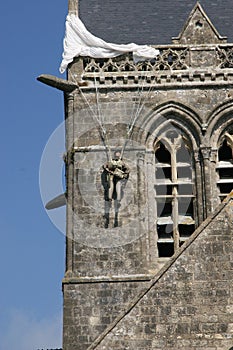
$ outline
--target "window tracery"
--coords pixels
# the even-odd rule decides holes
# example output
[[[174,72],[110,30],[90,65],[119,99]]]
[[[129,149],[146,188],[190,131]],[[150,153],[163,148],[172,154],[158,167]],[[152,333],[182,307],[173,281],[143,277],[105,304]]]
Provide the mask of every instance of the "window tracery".
[[[217,184],[219,196],[222,201],[229,193],[230,193],[233,188],[233,135],[227,132],[226,132],[222,138],[221,138],[219,147],[218,152],[218,161],[216,166],[217,176]]]
[[[155,195],[157,211],[156,223],[158,239],[157,243],[158,247],[158,253],[159,257],[168,257],[173,255],[174,253],[192,233],[195,228],[195,217],[194,202],[195,198],[194,189],[194,174],[191,153],[191,147],[185,135],[175,129],[170,129],[163,134],[156,140],[155,147]]]

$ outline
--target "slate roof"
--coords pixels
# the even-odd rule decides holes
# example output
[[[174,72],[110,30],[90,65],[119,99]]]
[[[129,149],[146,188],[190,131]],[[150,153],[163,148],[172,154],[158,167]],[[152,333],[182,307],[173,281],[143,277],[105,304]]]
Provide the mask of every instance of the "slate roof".
[[[137,0],[79,0],[79,16],[91,32],[109,42],[122,43],[134,42],[140,44],[167,44],[171,43],[171,38],[179,35],[189,15],[196,3],[196,0]],[[227,36],[229,44],[233,42],[233,0],[201,0],[199,2],[215,27],[221,36]]]

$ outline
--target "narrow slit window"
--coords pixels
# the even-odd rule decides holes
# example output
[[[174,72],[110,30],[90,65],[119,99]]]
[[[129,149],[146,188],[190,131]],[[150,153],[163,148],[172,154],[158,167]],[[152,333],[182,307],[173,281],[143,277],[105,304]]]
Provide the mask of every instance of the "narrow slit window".
[[[157,163],[161,163],[171,165],[171,155],[169,151],[168,151],[163,143],[159,143],[159,147],[157,151],[156,152],[155,156],[157,160]]]
[[[174,253],[174,244],[172,243],[164,243],[158,242],[158,248],[159,256],[162,257],[171,257]]]
[[[172,203],[170,202],[161,202],[157,204],[157,216],[159,217],[163,217],[165,218],[169,216],[170,214],[171,216],[172,208]]]
[[[232,160],[232,150],[230,146],[228,145],[227,140],[224,140],[224,141],[222,145],[219,150],[219,161],[227,161]]]
[[[185,163],[189,165],[190,164],[191,166],[190,161],[190,153],[185,144],[186,143],[182,143],[181,147],[177,150],[177,154],[176,159],[177,157],[177,163]]]
[[[217,174],[217,184],[220,200],[222,200],[232,191],[233,187],[233,155],[232,157],[233,149],[233,135],[226,133],[218,151],[218,160],[216,168]]]

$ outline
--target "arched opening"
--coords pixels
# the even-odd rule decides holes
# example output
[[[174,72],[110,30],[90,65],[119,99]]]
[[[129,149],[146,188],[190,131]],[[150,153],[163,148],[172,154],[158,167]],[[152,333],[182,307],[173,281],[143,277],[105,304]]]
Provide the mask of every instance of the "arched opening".
[[[156,138],[154,145],[155,153],[155,184],[156,216],[156,226],[158,239],[157,244],[159,257],[171,257],[177,249],[181,246],[186,239],[188,239],[195,229],[195,215],[194,202],[195,198],[194,183],[194,173],[191,144],[182,130],[171,127]]]
[[[230,161],[232,158],[232,150],[230,146],[228,144],[226,138],[223,142],[222,146],[219,148],[218,155],[219,161]]]
[[[229,134],[230,133],[225,133],[219,145],[218,152],[218,160],[216,168],[217,174],[217,184],[219,196],[222,201],[232,190],[233,188],[233,135]]]

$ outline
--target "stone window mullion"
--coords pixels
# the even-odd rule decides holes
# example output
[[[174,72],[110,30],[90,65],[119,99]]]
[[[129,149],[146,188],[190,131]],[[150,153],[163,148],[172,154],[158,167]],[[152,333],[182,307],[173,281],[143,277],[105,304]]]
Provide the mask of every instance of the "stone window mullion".
[[[179,247],[179,231],[178,227],[179,223],[179,214],[178,201],[177,194],[178,196],[177,185],[173,186],[172,195],[173,193],[172,208],[172,212],[173,230],[174,248],[175,252]]]
[[[159,257],[168,257],[172,255],[193,232],[195,228],[194,201],[195,197],[193,187],[194,183],[193,172],[193,163],[190,152],[191,146],[187,139],[182,132],[175,129],[169,129],[159,138],[155,144],[155,198],[157,207],[156,228],[158,252]]]
[[[177,183],[178,180],[177,167],[176,150],[177,146],[173,145],[171,147],[171,163],[172,183],[172,197],[173,195],[172,204],[172,212],[173,230],[174,250],[175,252],[179,247],[179,229],[178,231],[179,217],[178,198],[177,199],[178,194],[178,190]]]

